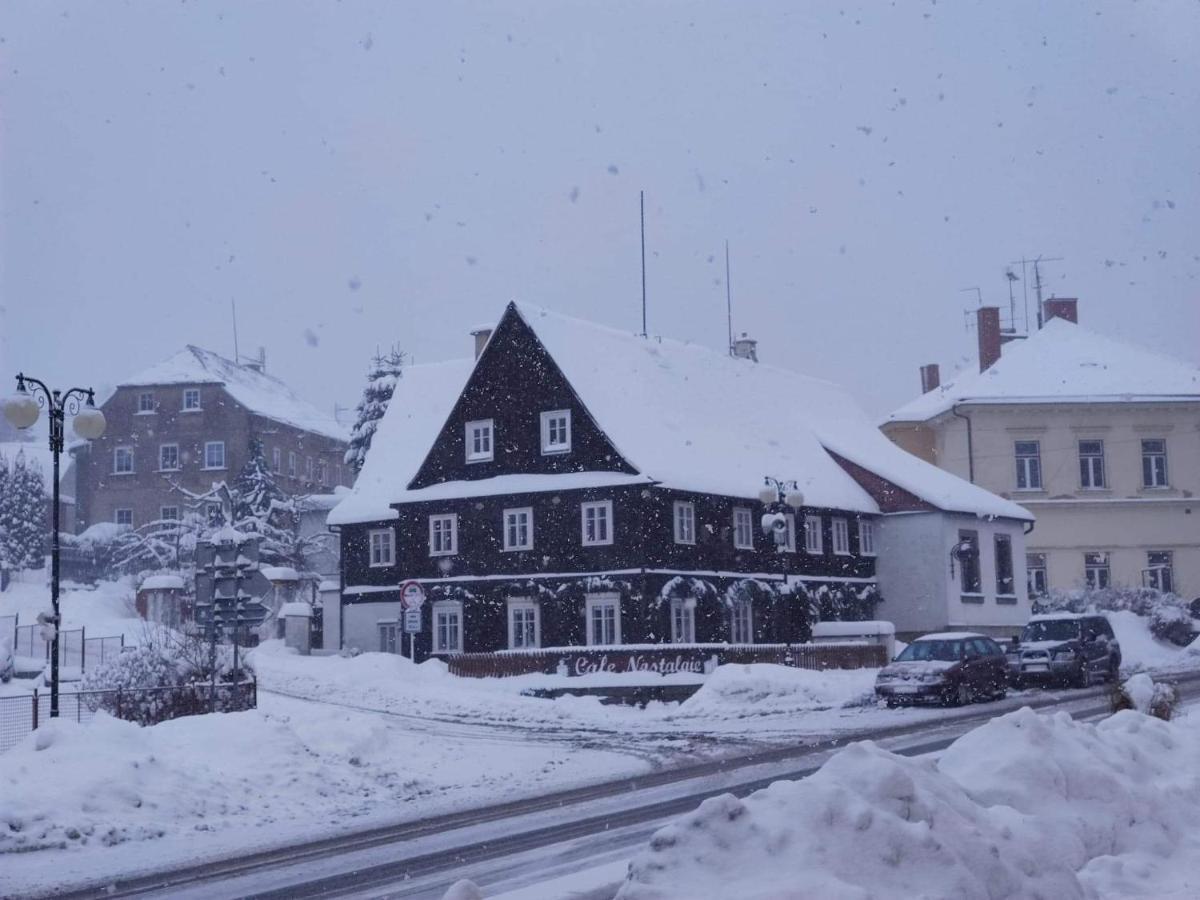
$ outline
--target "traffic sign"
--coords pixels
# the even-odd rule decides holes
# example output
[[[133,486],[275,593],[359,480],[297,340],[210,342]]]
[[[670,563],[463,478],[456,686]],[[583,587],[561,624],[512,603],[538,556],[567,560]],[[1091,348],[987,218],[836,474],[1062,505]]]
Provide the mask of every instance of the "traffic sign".
[[[422,617],[419,609],[414,610],[406,610],[404,614],[403,627],[404,633],[409,634],[421,633]]]
[[[418,582],[410,580],[401,586],[401,602],[405,610],[415,610],[419,611],[426,601],[425,591]]]

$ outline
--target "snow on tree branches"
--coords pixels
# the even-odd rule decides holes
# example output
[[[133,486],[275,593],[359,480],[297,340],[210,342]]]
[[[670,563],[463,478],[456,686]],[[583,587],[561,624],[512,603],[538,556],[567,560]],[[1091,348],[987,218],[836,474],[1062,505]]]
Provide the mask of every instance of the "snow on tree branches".
[[[357,472],[361,470],[379,421],[383,418],[393,394],[397,381],[401,376],[405,357],[403,352],[394,347],[385,355],[378,355],[374,357],[362,398],[356,408],[357,417],[343,461]]]
[[[27,462],[23,450],[18,453],[10,468],[5,458],[0,457],[0,498],[0,558],[15,569],[43,567],[46,552],[47,508],[45,480],[37,460]]]

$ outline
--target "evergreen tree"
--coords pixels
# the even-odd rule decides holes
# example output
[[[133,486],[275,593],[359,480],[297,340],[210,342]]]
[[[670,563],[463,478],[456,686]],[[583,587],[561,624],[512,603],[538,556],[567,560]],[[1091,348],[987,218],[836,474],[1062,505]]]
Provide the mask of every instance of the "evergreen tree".
[[[8,559],[5,535],[6,531],[4,523],[4,507],[7,494],[9,475],[9,464],[5,455],[0,452],[0,565],[7,564]]]
[[[385,355],[375,355],[362,398],[356,408],[357,418],[344,459],[345,463],[352,467],[356,473],[361,470],[379,421],[384,416],[398,380],[401,376],[404,359],[404,353],[394,347]]]
[[[3,555],[12,569],[42,568],[46,550],[46,496],[44,479],[39,465],[35,462],[27,463],[22,449],[7,473],[3,490],[0,494],[0,530],[3,534]]]
[[[231,486],[233,527],[239,531],[257,536],[259,543],[260,559],[273,564],[291,564],[288,558],[293,528],[294,509],[291,501],[275,483],[267,462],[261,441],[252,438],[249,458]]]

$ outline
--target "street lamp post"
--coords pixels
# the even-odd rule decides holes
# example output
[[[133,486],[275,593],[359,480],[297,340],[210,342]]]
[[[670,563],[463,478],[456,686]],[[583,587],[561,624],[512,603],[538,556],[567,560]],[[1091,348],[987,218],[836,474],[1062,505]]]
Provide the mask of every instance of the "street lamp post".
[[[102,436],[106,426],[104,415],[94,404],[94,393],[91,389],[73,388],[64,392],[49,389],[41,380],[21,374],[17,375],[17,392],[3,403],[4,417],[19,430],[29,428],[37,421],[41,407],[45,407],[49,417],[49,444],[52,456],[52,558],[51,585],[52,616],[45,623],[53,627],[51,653],[51,718],[59,716],[59,635],[61,620],[59,605],[60,556],[60,488],[59,483],[60,455],[65,446],[64,435],[66,414],[73,416],[73,429],[79,437],[90,440]]]
[[[761,520],[761,526],[764,533],[772,537],[775,543],[777,554],[781,555],[783,582],[786,590],[790,573],[789,556],[789,530],[792,541],[796,540],[798,527],[794,525],[790,528],[787,518],[788,513],[794,516],[802,507],[804,499],[795,480],[784,480],[771,476],[764,476],[764,485],[759,497],[766,511]],[[786,664],[791,664],[789,648]]]

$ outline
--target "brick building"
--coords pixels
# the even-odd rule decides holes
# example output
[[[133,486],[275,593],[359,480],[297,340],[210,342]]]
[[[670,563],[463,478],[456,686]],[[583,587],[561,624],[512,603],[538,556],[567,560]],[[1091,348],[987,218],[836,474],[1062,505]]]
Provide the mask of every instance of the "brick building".
[[[108,425],[102,438],[72,450],[76,461],[77,530],[83,530],[96,523],[111,522],[136,528],[159,519],[179,517],[187,499],[177,487],[201,495],[220,482],[232,482],[247,460],[252,439],[260,440],[280,488],[290,494],[324,493],[339,485],[352,484],[353,474],[342,462],[348,433],[336,420],[297,397],[283,382],[266,373],[263,360],[241,365],[197,346],[190,346],[161,363],[121,383],[102,406]]]

